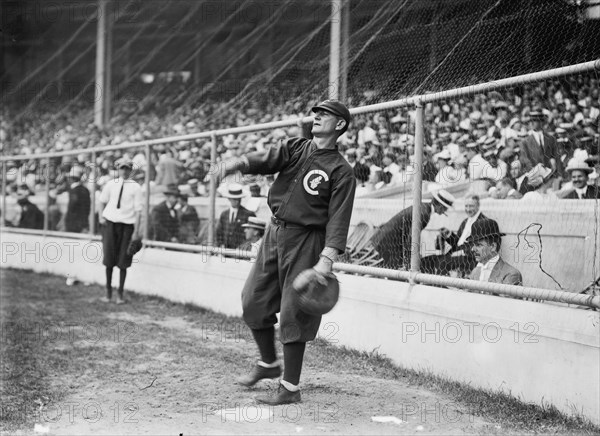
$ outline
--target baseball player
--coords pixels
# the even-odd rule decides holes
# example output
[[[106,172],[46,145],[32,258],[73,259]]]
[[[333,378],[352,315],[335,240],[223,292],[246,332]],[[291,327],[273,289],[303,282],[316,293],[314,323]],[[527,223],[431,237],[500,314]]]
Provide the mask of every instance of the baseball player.
[[[99,211],[100,215],[99,222],[104,225],[103,236],[103,262],[106,268],[106,297],[102,298],[101,302],[110,302],[112,297],[112,280],[113,270],[116,265],[120,271],[118,294],[116,304],[124,304],[124,285],[128,269],[131,265],[133,256],[127,251],[132,238],[137,238],[139,233],[141,212],[143,202],[141,187],[131,176],[133,169],[133,162],[127,158],[122,158],[117,163],[119,177],[106,183],[100,197],[101,206]]]
[[[353,205],[356,183],[352,169],[337,148],[336,141],[348,128],[351,118],[348,109],[337,100],[327,100],[312,108],[314,119],[312,130],[313,140],[297,137],[282,140],[265,151],[252,153],[223,162],[223,175],[237,171],[253,174],[279,174],[270,189],[268,203],[273,215],[265,233],[262,245],[242,292],[243,318],[252,331],[260,353],[260,359],[251,372],[237,381],[248,388],[264,378],[278,378],[281,374],[281,365],[277,358],[274,339],[274,326],[277,321],[276,312],[280,313],[280,340],[283,345],[284,370],[277,394],[257,397],[258,402],[273,405],[300,402],[299,384],[306,342],[315,339],[322,318],[304,313],[298,307],[298,295],[291,284],[301,271],[313,268],[321,278],[330,273],[337,256],[344,252]]]

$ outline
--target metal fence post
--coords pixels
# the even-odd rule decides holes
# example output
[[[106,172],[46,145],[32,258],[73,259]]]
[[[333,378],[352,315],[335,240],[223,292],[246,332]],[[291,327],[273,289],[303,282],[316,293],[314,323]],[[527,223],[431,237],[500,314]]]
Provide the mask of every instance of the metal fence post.
[[[217,188],[216,179],[220,172],[216,162],[217,158],[217,136],[215,132],[211,136],[212,143],[211,148],[211,155],[210,166],[212,173],[210,178],[209,191],[210,198],[209,205],[208,241],[207,242],[209,246],[213,246],[215,242],[215,231],[216,199],[216,192]]]
[[[147,144],[145,148],[146,167],[144,184],[145,184],[145,199],[144,216],[144,220],[143,239],[148,241],[150,233],[150,176],[151,154],[151,145]]]
[[[92,158],[91,167],[91,179],[88,175],[88,186],[91,180],[90,197],[90,206],[89,225],[89,229],[90,237],[94,235],[96,231],[96,221],[95,217],[96,213],[96,188],[97,178],[96,167],[97,155],[96,151],[93,150],[91,160]]]
[[[7,187],[7,161],[1,161],[2,167],[2,209],[0,215],[1,220],[0,225],[1,227],[5,227],[6,211],[6,198],[8,190]]]
[[[423,125],[424,113],[422,101],[417,99],[416,104],[415,139],[415,174],[413,184],[413,198],[412,221],[411,254],[411,272],[420,272],[420,246],[421,224],[422,179],[423,167],[423,157],[424,135]]]
[[[47,164],[48,172],[46,176],[45,186],[46,204],[46,208],[44,216],[44,225],[43,229],[45,235],[49,229],[50,202],[50,173],[51,159],[49,156],[47,159]]]

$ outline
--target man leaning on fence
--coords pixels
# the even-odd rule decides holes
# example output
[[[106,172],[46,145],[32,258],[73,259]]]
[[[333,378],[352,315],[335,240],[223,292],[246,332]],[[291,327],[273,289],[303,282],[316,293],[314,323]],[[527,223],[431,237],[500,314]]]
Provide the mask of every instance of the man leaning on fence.
[[[406,208],[391,218],[388,222],[384,223],[374,235],[371,240],[373,245],[379,254],[385,261],[381,266],[385,268],[409,270],[411,261],[412,221],[413,206]],[[433,213],[444,214],[448,208],[452,208],[455,199],[451,194],[444,190],[432,192],[433,197],[430,204],[426,203],[421,203],[421,229],[425,228],[429,222]]]

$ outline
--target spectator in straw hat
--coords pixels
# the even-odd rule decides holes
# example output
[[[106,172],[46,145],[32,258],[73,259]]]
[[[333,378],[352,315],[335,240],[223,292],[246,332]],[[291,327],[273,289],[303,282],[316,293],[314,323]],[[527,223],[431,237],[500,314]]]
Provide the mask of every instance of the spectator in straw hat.
[[[572,159],[566,169],[566,171],[570,174],[573,190],[563,197],[565,199],[600,199],[600,188],[596,186],[592,186],[588,185],[589,176],[594,170],[585,162],[577,161]]]
[[[471,229],[471,235],[467,238],[466,243],[472,247],[471,249],[477,262],[477,266],[472,271],[469,278],[472,280],[513,285],[522,285],[522,275],[517,269],[503,260],[500,255],[501,243],[501,237],[506,235],[500,232],[498,224],[495,220],[485,218],[474,222]]]
[[[486,147],[483,152],[483,157],[487,163],[483,166],[481,177],[487,179],[489,179],[496,183],[507,175],[508,169],[507,164],[502,160],[498,158],[498,151],[496,147],[496,140],[492,138],[492,142],[488,145],[486,140]]]
[[[227,190],[222,197],[228,198],[230,203],[230,207],[221,213],[216,230],[216,240],[217,246],[232,249],[239,247],[245,241],[244,232],[242,225],[246,223],[249,217],[254,217],[255,213],[247,209],[241,205],[241,200],[245,195],[243,188],[239,183],[231,183],[227,185]]]
[[[91,208],[91,198],[89,190],[82,184],[83,167],[76,165],[69,172],[67,176],[69,187],[68,185],[69,200],[65,217],[65,231],[79,233],[85,231],[89,226],[89,216]]]
[[[388,221],[382,225],[372,237],[371,241],[379,254],[384,260],[383,267],[394,269],[402,269],[409,270],[411,259],[412,223],[412,206],[409,206],[394,216]],[[452,208],[455,200],[451,194],[444,190],[432,191],[432,199],[430,204],[424,203],[421,204],[421,228],[426,227],[433,213],[444,214],[448,208]]]
[[[256,255],[261,245],[264,234],[266,227],[266,221],[263,220],[256,217],[249,217],[248,222],[242,225],[244,232],[246,240],[239,247],[240,250],[250,251]]]

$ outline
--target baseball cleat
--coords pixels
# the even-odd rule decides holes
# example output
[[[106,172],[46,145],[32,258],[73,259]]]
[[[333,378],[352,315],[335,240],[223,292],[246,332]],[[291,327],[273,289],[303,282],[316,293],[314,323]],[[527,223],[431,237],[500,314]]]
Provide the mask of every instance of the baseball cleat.
[[[259,381],[265,379],[271,379],[278,378],[281,374],[281,367],[277,366],[272,368],[266,368],[259,365],[255,365],[251,373],[241,377],[237,381],[238,384],[248,387],[255,385]]]
[[[280,384],[276,394],[268,395],[260,395],[255,398],[257,403],[265,404],[270,405],[279,405],[295,403],[301,402],[301,395],[299,390],[294,392],[290,391]]]

